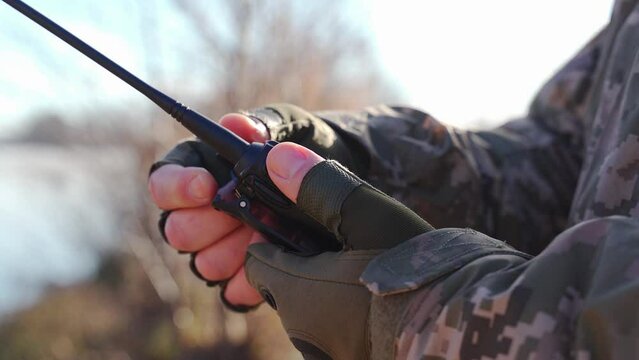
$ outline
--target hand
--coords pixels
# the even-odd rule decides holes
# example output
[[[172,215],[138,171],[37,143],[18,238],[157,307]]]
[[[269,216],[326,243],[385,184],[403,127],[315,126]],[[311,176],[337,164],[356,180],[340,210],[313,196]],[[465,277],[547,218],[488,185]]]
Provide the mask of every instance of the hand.
[[[271,149],[266,162],[269,176],[275,185],[301,209],[332,231],[348,251],[324,253],[311,258],[298,257],[265,242],[261,235],[225,214],[212,209],[209,205],[218,188],[218,183],[202,168],[187,168],[176,165],[165,165],[155,170],[148,183],[155,202],[163,209],[173,210],[166,222],[165,231],[168,240],[176,249],[197,253],[194,259],[195,268],[205,279],[216,280],[229,279],[222,294],[226,302],[235,305],[253,306],[265,299],[277,310],[292,341],[306,355],[329,355],[337,360],[365,356],[368,350],[367,321],[371,295],[358,281],[359,275],[372,257],[380,252],[414,236],[433,229],[427,223],[396,201],[368,185],[334,161],[327,161],[307,148],[291,143],[282,143]],[[224,126],[251,140],[265,141],[267,136],[248,117],[231,115],[220,121]],[[199,143],[188,144],[186,152],[178,147],[172,153],[181,165],[205,163],[216,154],[206,154],[207,148]],[[219,166],[209,163],[206,168],[212,172]],[[246,271],[242,264],[246,256]]]
[[[254,231],[236,220],[209,207],[220,184],[227,182],[230,170],[217,156],[214,150],[201,142],[189,141],[178,145],[165,158],[154,165],[149,180],[149,190],[156,205],[166,211],[160,222],[160,228],[166,240],[176,249],[192,253],[191,268],[198,276],[212,284],[222,281],[222,301],[236,310],[243,310],[262,301],[244,279],[242,264],[247,244],[256,240]],[[286,104],[276,104],[250,112],[250,117],[238,114],[227,115],[220,120],[221,124],[249,142],[263,142],[270,139],[281,141],[294,141],[362,172],[366,169],[366,162],[358,149],[349,149],[337,133],[321,119],[298,107]]]
[[[154,171],[149,178],[148,186],[153,200],[159,208],[171,211],[164,226],[164,233],[169,244],[177,250],[194,253],[193,266],[203,278],[213,281],[229,280],[222,293],[226,302],[233,305],[255,306],[262,301],[260,296],[247,282],[244,274],[243,265],[248,244],[258,239],[255,231],[228,215],[214,209],[211,204],[219,185],[211,173],[201,166],[215,154],[203,154],[203,159],[192,160],[189,149],[186,154],[179,154],[172,163],[161,166]],[[220,119],[220,124],[250,142],[263,142],[268,140],[268,132],[264,126],[241,114],[229,114]],[[224,175],[227,169],[217,169],[221,166],[207,166],[211,172],[216,171]],[[201,151],[212,151],[200,143],[203,147]]]
[[[324,253],[311,257],[300,257],[264,241],[250,245],[245,266],[248,279],[270,306],[276,310],[291,341],[308,359],[362,359],[370,357],[370,343],[368,337],[368,319],[372,296],[358,279],[371,259],[384,250],[432,229],[426,222],[398,202],[368,185],[334,161],[326,161],[308,149],[292,143],[281,143],[273,148],[267,158],[267,171],[273,183],[302,210],[331,230],[338,239],[342,240],[345,251]]]

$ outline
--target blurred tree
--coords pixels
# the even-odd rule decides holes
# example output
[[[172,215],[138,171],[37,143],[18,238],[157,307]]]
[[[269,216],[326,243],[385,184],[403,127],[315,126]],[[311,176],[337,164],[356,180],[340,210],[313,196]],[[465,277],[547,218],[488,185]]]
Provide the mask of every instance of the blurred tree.
[[[358,23],[347,15],[352,2],[303,2],[288,0],[240,1],[171,0],[181,12],[187,23],[192,27],[194,43],[198,45],[188,58],[200,58],[206,66],[206,78],[209,88],[197,98],[195,107],[213,118],[232,111],[260,106],[270,102],[290,102],[308,109],[356,108],[383,100],[388,101],[394,92],[377,67],[370,39]],[[253,343],[274,342],[274,335],[265,336],[264,332],[249,332],[256,327],[255,321],[246,325],[244,317],[229,314],[217,303],[206,302],[205,307],[190,305],[197,318],[209,319],[215,324],[226,323],[226,331],[199,332],[199,342],[205,341],[201,336],[213,338],[215,334],[227,343],[229,337],[239,337],[228,333],[230,329],[246,329],[240,337],[250,335]],[[183,292],[187,304],[212,295],[209,290],[202,292],[202,285],[196,290]],[[170,144],[187,133],[178,126],[172,124],[177,133],[170,137]],[[283,352],[270,350],[270,356],[262,349],[262,356],[280,358]],[[279,325],[266,327],[268,332],[279,331],[278,342],[283,342]],[[216,327],[202,324],[203,329]],[[193,278],[188,272],[186,278]],[[284,350],[290,351],[290,344]]]
[[[347,17],[349,13],[353,16],[352,2],[319,1],[305,2],[287,0],[237,1],[172,0],[180,10],[194,30],[194,37],[201,46],[198,51],[208,60],[210,92],[202,95],[201,101],[210,115],[219,116],[227,112],[259,106],[271,102],[291,102],[308,109],[353,108],[388,99],[395,93],[380,73],[370,41],[360,23]]]
[[[21,139],[57,145],[75,143],[120,146],[133,149],[141,164],[140,172],[130,176],[138,177],[141,185],[136,197],[140,210],[135,214],[125,213],[122,235],[127,251],[105,263],[98,281],[66,290],[60,288],[34,308],[16,316],[0,330],[3,341],[0,358],[16,358],[193,359],[216,358],[241,359],[247,358],[268,359],[299,358],[285,337],[275,313],[264,307],[245,316],[225,311],[217,300],[217,290],[208,288],[191,274],[187,265],[188,257],[180,256],[162,243],[156,228],[157,210],[148,200],[142,187],[148,167],[158,155],[187,133],[156,109],[146,115],[156,118],[148,132],[132,127],[132,113],[140,117],[141,111],[106,111],[86,113],[87,118],[100,118],[69,130],[55,115],[43,117]],[[167,0],[170,7],[160,6],[157,0],[141,0],[136,3],[140,13],[140,35],[144,43],[144,55],[150,83],[159,84],[172,95],[188,99],[188,104],[214,119],[228,112],[255,107],[271,102],[290,102],[309,109],[358,108],[375,102],[392,100],[395,91],[380,73],[370,41],[361,23],[353,20],[355,2],[272,0],[257,1],[237,0]],[[205,66],[176,80],[175,74],[162,70],[162,57],[169,52],[154,30],[177,19],[191,27],[193,38],[181,44],[180,53],[191,66]],[[205,85],[195,98],[184,93],[190,81]],[[92,312],[93,307],[101,307],[101,312]],[[91,8],[98,11],[99,2]],[[78,317],[77,310],[87,315]]]

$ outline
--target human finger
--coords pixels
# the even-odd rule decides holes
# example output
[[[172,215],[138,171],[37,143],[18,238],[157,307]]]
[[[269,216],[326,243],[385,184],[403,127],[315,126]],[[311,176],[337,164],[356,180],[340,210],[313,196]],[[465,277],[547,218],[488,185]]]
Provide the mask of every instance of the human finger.
[[[296,201],[300,186],[305,175],[312,167],[324,160],[324,159],[312,151],[298,144],[287,142],[276,145],[269,153],[266,162],[269,176],[276,186],[291,200]]]
[[[325,160],[307,148],[293,143],[280,143],[269,152],[266,162],[269,176],[273,182],[288,198],[297,203],[298,208],[327,228],[338,238],[343,239],[344,248],[360,250],[390,248],[419,234],[432,230],[432,226],[398,201],[369,185],[335,161]]]
[[[227,302],[236,307],[252,307],[264,301],[258,291],[250,285],[246,277],[244,267],[242,267],[228,282],[222,295],[225,302]]]
[[[265,126],[261,122],[255,121],[245,115],[234,113],[223,116],[220,120],[220,124],[224,127],[238,135],[240,137],[249,142],[264,142],[269,140],[268,132]]]
[[[219,211],[209,206],[204,206],[196,208],[186,208],[173,211],[167,218],[164,230],[167,240],[171,246],[178,250],[190,252],[198,251],[220,240],[226,235],[238,228],[241,224],[238,220],[225,213]]]
[[[170,164],[161,167],[151,174],[148,181],[148,189],[155,204],[160,208],[166,210],[194,207],[206,205],[210,203],[218,188],[217,183],[211,174],[206,170],[202,168],[192,167],[186,168],[178,165]]]
[[[215,243],[199,251],[195,257],[195,266],[199,274],[206,279],[215,281],[227,279],[231,278],[240,268],[243,265],[246,254],[246,250],[254,230],[246,226],[241,226],[236,229]]]

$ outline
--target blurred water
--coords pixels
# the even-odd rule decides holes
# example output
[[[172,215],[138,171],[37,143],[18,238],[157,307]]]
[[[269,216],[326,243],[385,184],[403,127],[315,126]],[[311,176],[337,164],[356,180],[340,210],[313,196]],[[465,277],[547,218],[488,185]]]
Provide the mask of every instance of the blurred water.
[[[33,304],[48,287],[68,285],[89,278],[98,267],[101,254],[116,247],[127,218],[136,215],[139,204],[140,185],[136,178],[139,161],[134,152],[125,148],[101,147],[65,147],[22,145],[0,145],[0,317],[8,313]]]

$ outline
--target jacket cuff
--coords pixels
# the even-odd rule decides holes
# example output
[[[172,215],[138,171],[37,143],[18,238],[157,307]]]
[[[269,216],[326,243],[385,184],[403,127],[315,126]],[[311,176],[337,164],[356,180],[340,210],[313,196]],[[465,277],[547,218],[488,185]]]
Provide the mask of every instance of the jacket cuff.
[[[511,254],[528,260],[531,256],[512,248],[503,242],[492,238],[471,229],[448,228],[428,232],[415,237],[375,257],[367,266],[359,279],[375,295],[382,296],[402,293],[414,290],[446,276],[480,257],[496,254]]]

